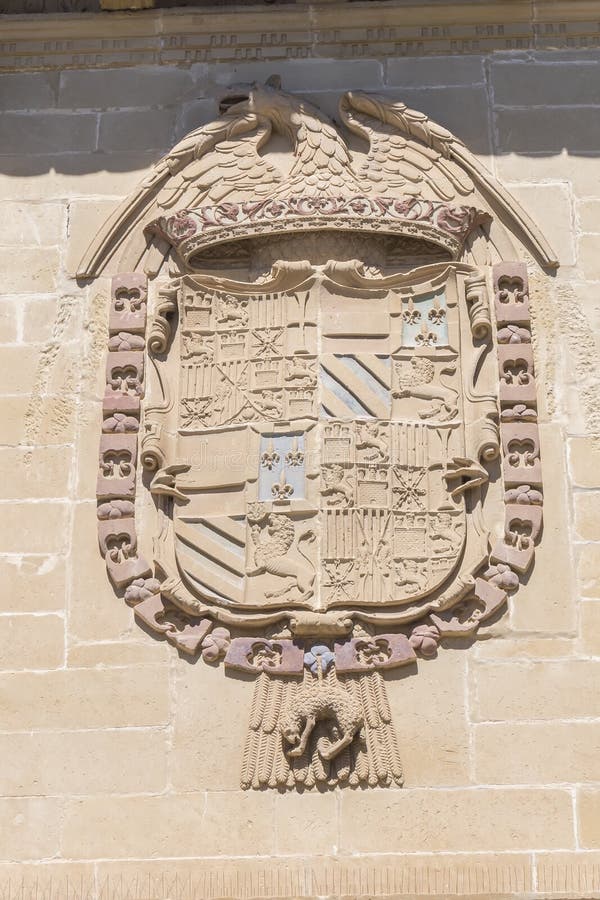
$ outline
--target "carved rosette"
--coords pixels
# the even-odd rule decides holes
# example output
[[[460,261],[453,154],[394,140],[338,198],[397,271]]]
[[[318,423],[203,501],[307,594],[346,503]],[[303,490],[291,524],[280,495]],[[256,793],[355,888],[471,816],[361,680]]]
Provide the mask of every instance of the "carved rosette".
[[[243,752],[242,787],[255,789],[403,784],[402,768],[384,683],[385,672],[433,658],[445,638],[470,638],[501,614],[508,596],[531,569],[542,526],[542,481],[526,266],[519,262],[488,263],[489,258],[510,260],[511,239],[498,231],[494,203],[506,214],[508,195],[481,172],[460,141],[405,107],[354,93],[342,99],[342,119],[372,147],[361,163],[321,113],[284,95],[255,91],[241,116],[207,131],[215,154],[215,191],[195,188],[196,152],[176,148],[131,201],[155,256],[168,256],[169,279],[159,276],[149,330],[147,278],[133,271],[113,278],[97,493],[99,542],[110,579],[144,627],[164,637],[184,655],[255,677],[248,738]],[[258,149],[266,139],[265,118],[277,129],[286,118],[301,126],[289,175],[278,172]],[[157,513],[153,534],[136,534],[135,502],[142,471]],[[332,153],[316,165],[306,133],[319,134]],[[551,253],[538,233],[531,242],[548,261]],[[344,242],[351,233],[361,258],[349,257]],[[153,538],[152,563],[139,552]],[[520,210],[513,218],[525,231],[528,220]],[[250,247],[235,264],[236,251],[246,240]],[[87,256],[97,262],[103,251],[96,246]],[[402,191],[411,170],[412,194]],[[504,522],[492,521],[503,503]],[[117,210],[112,227],[126,222]]]

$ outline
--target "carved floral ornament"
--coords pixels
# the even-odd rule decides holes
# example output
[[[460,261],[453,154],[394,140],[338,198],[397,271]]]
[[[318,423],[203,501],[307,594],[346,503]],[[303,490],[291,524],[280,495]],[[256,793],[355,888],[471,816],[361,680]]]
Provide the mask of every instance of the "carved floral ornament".
[[[384,672],[434,657],[444,638],[473,638],[499,615],[531,566],[542,525],[542,484],[526,266],[519,258],[515,236],[548,267],[554,255],[521,209],[451,134],[404,105],[355,92],[343,95],[339,115],[353,141],[313,106],[267,85],[228,105],[222,118],[191,133],[156,166],[95,239],[82,262],[80,276],[90,278],[113,266],[106,382],[98,477],[98,536],[110,578],[143,625],[161,634],[181,652],[256,678],[241,776],[243,788],[402,784],[400,750],[391,720]],[[279,134],[278,153],[269,153],[269,140]]]

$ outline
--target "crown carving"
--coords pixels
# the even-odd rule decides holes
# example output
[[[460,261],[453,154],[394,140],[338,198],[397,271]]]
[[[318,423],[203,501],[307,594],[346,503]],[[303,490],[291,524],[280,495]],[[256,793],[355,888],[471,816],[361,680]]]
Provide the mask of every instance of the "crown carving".
[[[158,235],[168,242],[187,264],[195,255],[214,245],[265,235],[331,230],[342,230],[416,237],[441,246],[449,251],[453,258],[459,258],[469,233],[490,219],[490,215],[472,206],[455,205],[412,198],[354,196],[322,197],[305,196],[234,203],[180,210],[173,215],[159,217],[147,226],[146,233]]]

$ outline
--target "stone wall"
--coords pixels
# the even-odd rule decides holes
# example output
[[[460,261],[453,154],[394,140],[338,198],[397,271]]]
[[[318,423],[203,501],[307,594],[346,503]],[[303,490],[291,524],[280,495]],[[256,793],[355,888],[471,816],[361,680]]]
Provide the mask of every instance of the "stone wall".
[[[1,449],[0,736],[0,897],[141,899],[145,898],[365,896],[600,896],[600,206],[600,50],[588,49],[501,49],[403,58],[368,47],[357,59],[325,58],[149,62],[140,37],[139,64],[132,42],[110,68],[15,61],[0,79],[0,243],[3,259],[0,292]],[[207,665],[194,665],[140,629],[108,583],[96,539],[95,486],[109,280],[79,285],[74,275],[81,253],[107,215],[157,158],[191,128],[216,116],[219,95],[232,83],[262,80],[277,72],[285,89],[312,99],[333,116],[339,93],[352,88],[386,93],[427,114],[462,138],[533,216],[558,254],[561,266],[554,278],[530,267],[545,486],[545,529],[533,574],[511,602],[510,611],[467,650],[447,644],[414,674],[387,683],[407,778],[404,789],[285,795],[239,791],[239,764],[250,698],[249,685]],[[147,13],[142,21],[151,34],[159,14]]]

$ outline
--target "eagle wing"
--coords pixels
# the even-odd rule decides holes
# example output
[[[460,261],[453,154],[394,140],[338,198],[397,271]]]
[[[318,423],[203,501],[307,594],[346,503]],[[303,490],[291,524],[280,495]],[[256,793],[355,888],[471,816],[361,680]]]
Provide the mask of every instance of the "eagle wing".
[[[369,149],[360,172],[365,181],[381,183],[383,191],[391,190],[427,199],[436,199],[449,202],[472,193],[475,187],[469,176],[450,160],[449,150],[455,138],[445,129],[431,122],[425,115],[409,109],[403,103],[390,103],[377,97],[357,92],[350,92],[344,95],[340,103],[340,114],[347,127],[369,141]]]
[[[144,255],[150,250],[149,269],[155,272],[168,249],[160,238],[143,234],[145,226],[162,213],[175,208],[183,209],[201,204],[218,204],[229,196],[239,201],[255,197],[266,197],[283,178],[282,173],[258,152],[271,135],[271,122],[248,111],[228,116],[190,132],[167,154],[157,162],[136,188],[117,208],[98,233],[86,252],[78,268],[78,276],[87,278],[96,277],[120,247],[118,266],[120,271],[136,271]]]

